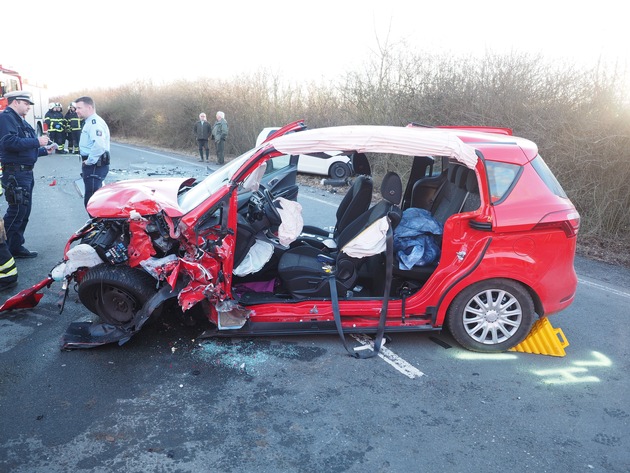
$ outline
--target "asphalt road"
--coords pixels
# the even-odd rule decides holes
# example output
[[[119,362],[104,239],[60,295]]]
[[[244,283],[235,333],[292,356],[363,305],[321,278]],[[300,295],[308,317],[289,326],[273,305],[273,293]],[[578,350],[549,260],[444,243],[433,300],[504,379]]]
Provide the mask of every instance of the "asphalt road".
[[[0,319],[0,472],[48,473],[55,472],[400,472],[423,471],[460,472],[630,472],[630,327],[630,271],[578,258],[579,287],[576,301],[569,309],[550,318],[570,343],[563,358],[512,352],[490,356],[475,354],[459,347],[447,333],[394,335],[384,356],[363,361],[348,357],[336,336],[315,336],[196,341],[202,328],[167,314],[149,322],[129,343],[86,350],[60,351],[60,339],[70,322],[91,319],[73,293],[60,316],[57,306],[58,285],[53,285],[36,308],[3,314]],[[41,252],[35,260],[18,260],[20,290],[39,282],[61,258],[66,239],[88,219],[73,183],[79,173],[78,157],[55,155],[40,159],[36,167],[35,205],[27,231],[27,248]],[[116,144],[109,181],[151,175],[204,174],[209,171],[195,159]],[[313,190],[301,194],[305,215],[313,208],[322,209],[337,197]]]

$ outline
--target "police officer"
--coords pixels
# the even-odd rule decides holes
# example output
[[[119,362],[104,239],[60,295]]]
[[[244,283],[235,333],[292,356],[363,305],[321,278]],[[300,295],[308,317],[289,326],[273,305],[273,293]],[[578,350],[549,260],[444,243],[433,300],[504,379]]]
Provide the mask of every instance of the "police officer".
[[[79,150],[82,161],[82,176],[85,187],[84,204],[86,208],[89,200],[95,191],[99,189],[108,173],[110,160],[110,134],[109,129],[106,123],[101,117],[96,114],[94,100],[90,97],[84,96],[75,100],[77,116],[85,121],[80,137],[79,144]]]
[[[29,220],[32,206],[32,195],[34,184],[33,167],[39,157],[52,153],[54,146],[47,146],[49,142],[48,137],[44,136],[38,138],[34,129],[24,119],[34,102],[30,93],[21,91],[17,91],[6,94],[8,105],[4,112],[0,114],[0,160],[3,172],[1,179],[1,183],[8,206],[4,219],[6,234],[6,243],[11,254],[15,258],[32,258],[37,256],[37,252],[28,250],[24,246],[24,233]],[[4,267],[1,260],[0,265]],[[2,272],[0,267],[0,278]]]
[[[51,103],[49,106],[49,110],[46,114],[44,123],[51,140],[55,142],[58,146],[56,153],[61,154],[68,154],[65,149],[66,133],[66,121],[64,117],[61,103]]]
[[[78,154],[79,150],[79,143],[82,126],[82,120],[77,116],[75,104],[73,101],[68,107],[68,111],[65,115],[68,146],[68,152],[72,154]]]

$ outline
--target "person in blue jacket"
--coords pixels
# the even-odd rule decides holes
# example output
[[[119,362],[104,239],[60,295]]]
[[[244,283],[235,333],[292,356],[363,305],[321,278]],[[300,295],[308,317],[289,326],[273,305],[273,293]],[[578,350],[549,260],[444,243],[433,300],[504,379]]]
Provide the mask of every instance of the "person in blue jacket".
[[[15,258],[34,258],[39,254],[35,251],[30,251],[24,247],[24,233],[31,213],[34,182],[33,168],[38,158],[52,153],[55,148],[50,142],[47,136],[38,137],[34,129],[24,119],[34,102],[30,93],[22,91],[16,91],[6,94],[8,106],[0,115],[0,162],[2,166],[2,174],[1,183],[8,206],[4,219],[6,234],[6,243],[11,254]]]

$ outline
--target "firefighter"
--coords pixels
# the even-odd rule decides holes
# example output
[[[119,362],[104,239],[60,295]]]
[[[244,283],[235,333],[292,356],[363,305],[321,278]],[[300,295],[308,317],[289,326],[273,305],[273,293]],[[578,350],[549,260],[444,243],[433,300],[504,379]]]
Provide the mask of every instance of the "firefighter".
[[[68,107],[68,110],[65,116],[68,147],[67,151],[71,154],[79,154],[79,142],[83,123],[76,113],[76,105],[73,101]]]
[[[8,290],[16,286],[18,277],[17,267],[14,259],[8,247],[6,240],[6,234],[4,226],[4,220],[0,216],[0,291]]]
[[[65,119],[63,113],[61,103],[49,103],[49,110],[45,116],[45,127],[51,140],[59,146],[55,153],[62,154],[67,154],[67,150],[65,149],[66,131]]]

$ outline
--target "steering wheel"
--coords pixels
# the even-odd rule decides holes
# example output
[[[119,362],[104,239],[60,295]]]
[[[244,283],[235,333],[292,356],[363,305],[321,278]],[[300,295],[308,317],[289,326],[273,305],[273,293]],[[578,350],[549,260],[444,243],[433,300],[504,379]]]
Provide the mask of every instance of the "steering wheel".
[[[272,225],[279,225],[283,222],[280,214],[278,210],[273,201],[273,197],[271,193],[266,187],[260,186],[260,191],[265,201],[265,205],[264,207],[265,213],[269,220]]]

